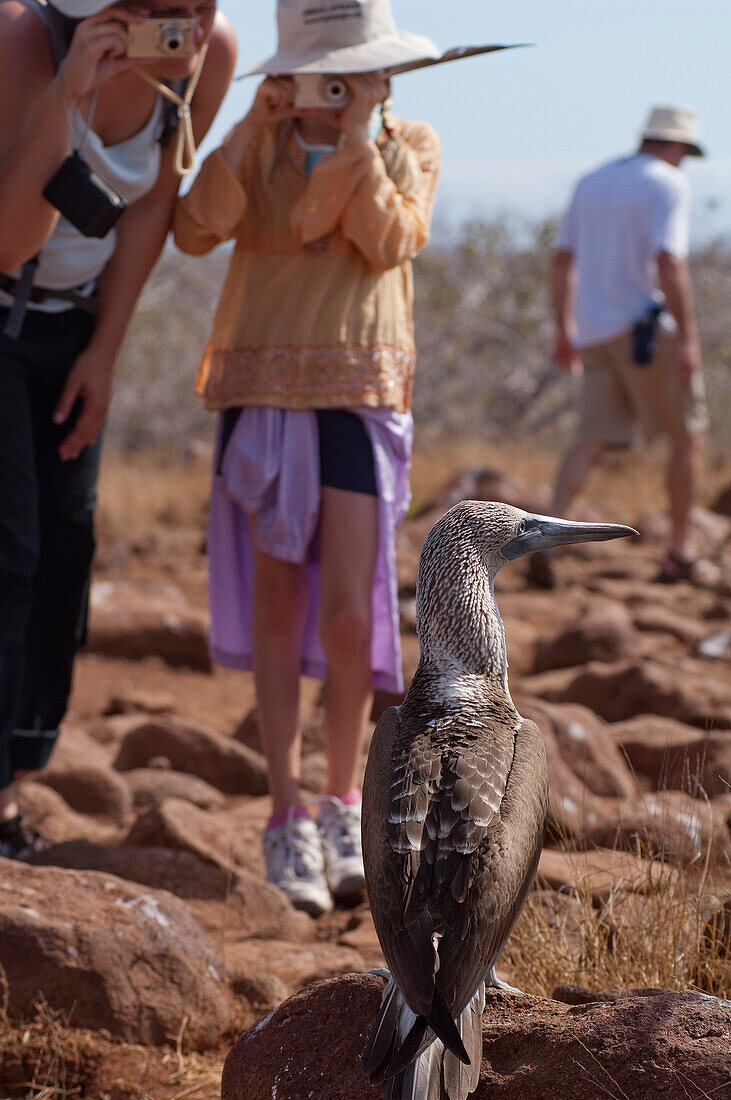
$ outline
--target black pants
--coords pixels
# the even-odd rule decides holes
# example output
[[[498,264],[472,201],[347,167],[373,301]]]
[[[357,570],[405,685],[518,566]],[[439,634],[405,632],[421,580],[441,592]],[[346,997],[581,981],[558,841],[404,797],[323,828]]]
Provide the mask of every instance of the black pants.
[[[93,317],[74,308],[57,315],[28,311],[21,336],[16,340],[0,335],[0,788],[7,786],[16,770],[37,770],[48,761],[67,707],[75,653],[85,634],[90,570],[94,549],[93,523],[100,444],[87,448],[76,460],[64,462],[58,458],[58,446],[69,431],[80,409],[62,426],[53,425],[53,413],[71,366],[92,337]],[[0,308],[0,333],[8,312]]]

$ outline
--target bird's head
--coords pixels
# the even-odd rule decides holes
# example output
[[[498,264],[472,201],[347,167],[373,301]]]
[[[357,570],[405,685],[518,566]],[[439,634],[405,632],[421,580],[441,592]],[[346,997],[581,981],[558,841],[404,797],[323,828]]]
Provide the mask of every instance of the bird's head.
[[[437,521],[425,540],[421,555],[417,588],[417,628],[422,646],[443,652],[448,645],[468,657],[470,665],[482,660],[477,654],[494,633],[503,634],[493,595],[493,579],[504,564],[524,555],[573,543],[607,540],[637,534],[631,527],[605,523],[579,523],[533,514],[500,502],[462,501],[451,508]]]
[[[637,534],[632,528],[623,525],[604,523],[580,523],[531,513],[500,502],[462,501],[450,508],[431,530],[425,542],[423,552],[428,557],[436,555],[447,568],[447,559],[452,558],[451,569],[459,569],[459,551],[471,545],[479,556],[487,572],[493,577],[504,564],[524,555],[574,543],[608,540]]]

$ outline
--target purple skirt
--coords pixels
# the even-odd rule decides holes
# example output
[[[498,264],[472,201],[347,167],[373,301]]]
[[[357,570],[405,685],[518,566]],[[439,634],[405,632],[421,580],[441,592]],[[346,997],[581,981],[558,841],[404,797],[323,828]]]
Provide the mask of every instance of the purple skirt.
[[[251,669],[253,661],[251,628],[254,562],[250,523],[253,516],[255,544],[260,551],[289,562],[306,564],[309,604],[302,645],[301,674],[324,680],[328,669],[317,626],[320,584],[317,535],[320,505],[319,441],[316,414],[309,410],[288,410],[265,407],[244,407],[226,445],[219,471],[220,419],[213,480],[208,541],[211,656],[217,663],[236,669]],[[406,513],[410,501],[409,472],[413,427],[412,416],[387,409],[351,409],[362,419],[373,449],[378,495],[379,545],[373,585],[372,684],[391,692],[403,692],[395,550],[396,529]]]

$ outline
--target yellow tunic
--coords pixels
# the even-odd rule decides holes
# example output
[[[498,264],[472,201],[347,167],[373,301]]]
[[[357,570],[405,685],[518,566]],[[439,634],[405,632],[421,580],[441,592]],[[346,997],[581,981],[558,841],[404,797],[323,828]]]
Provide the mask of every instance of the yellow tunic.
[[[409,407],[415,362],[411,261],[428,239],[440,160],[438,136],[429,125],[395,119],[393,129],[415,152],[421,171],[409,192],[401,194],[389,175],[375,142],[363,147],[345,147],[324,158],[308,179],[304,172],[304,153],[293,136],[275,166],[278,130],[262,127],[248,148],[239,179],[232,173],[219,149],[207,158],[190,192],[178,202],[174,224],[175,243],[186,253],[200,254],[233,237],[235,246],[211,335],[199,371],[196,390],[211,410],[243,405],[264,405],[282,408],[389,407],[405,412]]]

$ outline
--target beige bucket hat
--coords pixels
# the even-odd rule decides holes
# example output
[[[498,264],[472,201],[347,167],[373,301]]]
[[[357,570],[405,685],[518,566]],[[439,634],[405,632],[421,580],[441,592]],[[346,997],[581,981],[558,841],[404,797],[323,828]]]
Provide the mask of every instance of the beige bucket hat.
[[[387,69],[391,67],[440,57],[440,51],[434,42],[426,36],[397,30],[389,0],[277,0],[277,18],[279,41],[277,53],[242,72],[241,76],[260,74],[273,75],[288,75],[298,73],[356,73]],[[70,3],[82,3],[84,0],[66,0]]]
[[[701,157],[706,155],[705,150],[697,143],[698,119],[697,113],[691,108],[679,105],[659,105],[652,108],[644,130],[641,136],[643,140],[657,140],[684,143],[688,148],[690,155]]]

